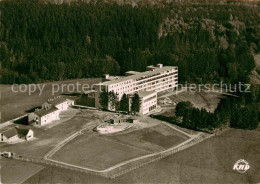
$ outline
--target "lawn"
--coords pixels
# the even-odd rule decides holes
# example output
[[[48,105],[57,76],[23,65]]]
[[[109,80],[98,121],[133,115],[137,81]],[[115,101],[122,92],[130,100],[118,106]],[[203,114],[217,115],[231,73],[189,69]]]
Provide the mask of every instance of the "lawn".
[[[131,147],[112,141],[93,136],[86,135],[82,135],[74,139],[68,144],[66,145],[60,150],[53,155],[52,159],[60,161],[79,166],[100,170],[105,169],[124,161],[140,156],[147,154],[145,151]]]
[[[161,151],[179,144],[187,139],[188,137],[172,129],[167,126],[162,124],[159,124],[154,126],[137,130],[124,133],[124,132],[112,134],[91,134],[87,133],[83,135],[77,137],[63,147],[52,156],[52,159],[60,161],[79,166],[87,167],[87,168],[99,170],[105,169],[122,162],[128,160],[141,156]]]
[[[39,95],[40,90],[38,90],[30,95],[29,95],[28,91],[23,93],[21,92],[13,92],[11,86],[12,85],[0,85],[1,97],[0,95],[1,100],[1,104],[0,108],[1,116],[0,123],[6,122],[7,121],[25,114],[25,113],[30,111],[33,108],[40,106],[48,99],[53,97],[52,94],[52,86],[54,86],[54,84],[58,84],[62,89],[61,85],[64,84],[75,84],[78,82],[81,84],[86,84],[91,85],[97,83],[101,81],[101,79],[98,79],[95,78],[91,79],[83,79],[71,80],[55,82],[43,83],[42,82],[41,86],[45,85],[43,89],[43,91],[41,95]],[[54,96],[68,93],[67,87],[63,87],[64,91],[56,92]],[[75,91],[71,93],[77,92],[75,87]]]
[[[14,183],[18,184],[22,183],[32,176],[39,172],[40,171],[45,168],[44,166],[28,163],[10,159],[1,158],[1,181],[4,183]]]
[[[132,182],[141,181],[147,183],[163,183],[167,182],[178,183],[258,183],[260,180],[260,159],[259,155],[260,147],[260,133],[257,131],[249,131],[232,129],[219,136],[216,136],[201,143],[188,149],[154,163],[146,167],[138,169],[130,174],[120,177]],[[248,161],[251,167],[247,172],[243,174],[233,171],[233,164],[240,159],[244,159]]]
[[[209,139],[185,150],[165,158],[161,160],[137,169],[131,172],[114,179],[108,179],[101,177],[76,172],[69,170],[49,167],[41,171],[26,181],[29,183],[76,183],[123,183],[178,183],[182,184],[187,183],[199,183],[203,184],[214,183],[260,183],[260,159],[259,155],[260,149],[260,131],[248,131],[232,129],[218,136]],[[239,159],[244,159],[248,161],[250,165],[250,169],[245,173],[242,174],[232,170],[234,163]]]
[[[174,146],[179,144],[184,141],[187,140],[188,137],[172,129],[165,125],[161,124],[155,126],[127,133],[119,134],[117,135],[107,136],[107,139],[109,139],[129,145],[137,147],[137,148],[146,150],[150,152],[158,152]]]

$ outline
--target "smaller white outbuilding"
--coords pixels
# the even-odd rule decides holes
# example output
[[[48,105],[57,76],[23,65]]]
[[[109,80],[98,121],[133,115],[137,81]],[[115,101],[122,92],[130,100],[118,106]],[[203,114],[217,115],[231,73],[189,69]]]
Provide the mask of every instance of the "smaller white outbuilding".
[[[18,141],[20,139],[28,140],[34,137],[34,133],[33,130],[29,129],[24,129],[16,127],[13,127],[0,133],[0,142],[12,143]]]
[[[0,133],[0,141],[3,142],[11,143],[16,141],[19,140],[19,137],[16,127],[12,127],[14,128],[11,128]]]

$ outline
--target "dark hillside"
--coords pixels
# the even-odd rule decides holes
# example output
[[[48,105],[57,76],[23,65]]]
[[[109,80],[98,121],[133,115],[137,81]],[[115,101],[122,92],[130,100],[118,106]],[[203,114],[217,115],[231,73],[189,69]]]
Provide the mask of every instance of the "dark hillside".
[[[240,81],[244,82],[248,81],[248,75],[254,67],[253,53],[260,51],[260,25],[259,8],[254,6],[246,6],[211,4],[186,4],[174,3],[150,6],[138,6],[134,7],[126,4],[120,5],[113,3],[73,3],[61,5],[24,0],[6,1],[0,3],[1,12],[0,37],[1,42],[0,53],[1,64],[0,69],[1,75],[0,82],[4,84],[41,82],[52,80],[60,80],[91,77],[100,77],[103,73],[122,74],[129,70],[143,71],[148,64],[162,63],[166,65],[179,65],[179,82],[212,82],[222,80],[234,83]]]

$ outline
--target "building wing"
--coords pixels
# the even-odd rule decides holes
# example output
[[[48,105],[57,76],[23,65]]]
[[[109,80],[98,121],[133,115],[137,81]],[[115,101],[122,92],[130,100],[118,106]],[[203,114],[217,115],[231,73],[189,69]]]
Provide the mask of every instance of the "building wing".
[[[10,138],[16,135],[18,135],[17,129],[14,127],[12,128],[11,128],[1,133],[7,138]]]
[[[51,113],[59,110],[59,109],[53,106],[48,106],[50,107],[40,109],[36,109],[34,113],[40,117],[44,116]]]

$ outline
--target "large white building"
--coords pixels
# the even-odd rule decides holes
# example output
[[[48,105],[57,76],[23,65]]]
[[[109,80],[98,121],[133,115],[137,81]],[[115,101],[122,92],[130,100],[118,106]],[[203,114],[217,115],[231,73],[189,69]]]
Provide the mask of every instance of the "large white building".
[[[161,64],[157,64],[157,66],[148,66],[147,71],[143,72],[130,71],[126,72],[126,77],[111,77],[106,73],[105,78],[102,83],[94,85],[94,93],[88,95],[95,98],[95,107],[98,108],[100,107],[99,100],[99,95],[101,91],[106,91],[108,92],[112,91],[118,95],[119,101],[123,94],[131,94],[138,93],[141,99],[141,103],[140,114],[146,114],[148,113],[157,107],[157,92],[163,91],[176,88],[178,84],[178,67],[174,66],[164,66]],[[146,93],[149,91],[151,93]]]

